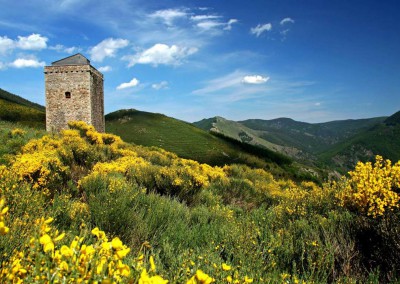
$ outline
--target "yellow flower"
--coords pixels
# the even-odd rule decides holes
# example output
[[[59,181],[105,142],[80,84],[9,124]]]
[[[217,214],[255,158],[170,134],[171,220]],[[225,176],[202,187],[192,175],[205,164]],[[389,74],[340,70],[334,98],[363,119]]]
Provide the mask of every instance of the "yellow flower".
[[[8,233],[9,231],[9,229],[6,225],[5,227],[5,223],[1,221],[0,224],[0,235],[4,235]]]
[[[126,248],[124,249],[119,250],[116,252],[116,256],[119,258],[117,259],[122,259],[130,252],[130,248]]]
[[[231,276],[227,276],[226,279],[228,283],[232,283],[233,281],[232,277]]]
[[[69,246],[63,245],[60,250],[61,254],[66,257],[72,257],[73,255],[73,250],[68,247]]]
[[[149,262],[150,262],[151,271],[156,271],[156,265],[155,265],[153,256],[150,256]]]
[[[224,263],[222,264],[222,268],[224,271],[228,271],[231,270],[231,266],[228,265]]]
[[[54,218],[50,217],[51,218],[46,219],[44,223],[47,224],[51,224],[49,223],[53,222]]]
[[[248,278],[246,275],[244,280],[246,284],[247,283],[252,283],[253,281],[253,279],[252,278]]]
[[[214,280],[214,279],[202,271],[201,270],[197,270],[195,275],[190,279],[188,280],[186,284],[209,284],[215,281]]]
[[[168,283],[168,280],[164,280],[161,276],[156,275],[156,276],[149,277],[148,273],[147,273],[146,269],[143,269],[142,273],[141,271],[141,276],[138,283],[141,284],[164,284]]]
[[[111,243],[113,248],[113,249],[118,250],[123,249],[123,244],[121,240],[117,237],[113,239]]]
[[[63,233],[61,234],[54,239],[55,242],[62,240],[65,236],[65,233]]]
[[[67,263],[64,261],[62,261],[59,266],[61,270],[68,271],[69,269],[68,263]]]

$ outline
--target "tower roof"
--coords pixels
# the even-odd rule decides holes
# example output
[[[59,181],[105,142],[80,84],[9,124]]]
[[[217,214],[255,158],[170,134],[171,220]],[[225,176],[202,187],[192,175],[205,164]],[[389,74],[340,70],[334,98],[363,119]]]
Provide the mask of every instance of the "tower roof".
[[[72,65],[90,65],[90,62],[86,57],[79,53],[76,54],[59,60],[58,61],[52,62],[52,66]]]

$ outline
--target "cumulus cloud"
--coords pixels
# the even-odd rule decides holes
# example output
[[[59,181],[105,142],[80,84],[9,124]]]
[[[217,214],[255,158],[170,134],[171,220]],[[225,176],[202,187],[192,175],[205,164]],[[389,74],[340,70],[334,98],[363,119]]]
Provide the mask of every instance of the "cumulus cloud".
[[[119,90],[129,88],[135,87],[139,84],[139,80],[135,78],[134,78],[129,82],[120,84],[116,89]]]
[[[22,36],[18,36],[18,40],[14,40],[10,39],[6,36],[2,37],[0,35],[0,54],[3,54],[16,48],[22,49],[25,50],[39,50],[47,48],[47,44],[48,38],[40,35],[41,34],[32,34],[26,37]]]
[[[250,34],[255,34],[257,38],[258,37],[263,33],[266,31],[268,31],[272,30],[272,25],[271,23],[267,23],[262,25],[260,24],[259,24],[255,27],[251,28],[250,32],[252,33]]]
[[[0,36],[0,54],[3,54],[7,52],[8,51],[12,50],[14,47],[14,41],[5,36],[3,37]]]
[[[111,66],[101,66],[103,67],[99,67],[98,70],[98,71],[103,72],[109,72],[113,69],[112,68]]]
[[[128,56],[124,56],[123,59],[128,61],[128,67],[131,67],[137,64],[151,64],[155,66],[160,64],[167,65],[178,65],[182,63],[183,59],[197,52],[199,49],[192,47],[191,48],[174,45],[169,46],[169,45],[158,43],[148,49],[133,55]]]
[[[26,59],[22,58],[18,58],[13,62],[9,64],[10,67],[19,68],[36,68],[45,66],[45,62],[43,61],[39,61],[35,58]]]
[[[32,34],[26,37],[20,36],[18,36],[18,40],[16,43],[16,47],[17,47],[24,50],[39,50],[44,49],[48,46],[47,45],[48,38],[40,35],[41,34]]]
[[[129,41],[125,39],[121,39],[107,38],[89,50],[90,56],[91,54],[91,59],[96,62],[101,62],[107,57],[114,57],[118,49],[120,49],[126,47],[129,43]]]
[[[270,78],[268,77],[264,77],[260,75],[248,75],[243,77],[242,82],[248,84],[262,84],[267,82]]]
[[[160,19],[166,24],[170,26],[172,25],[174,20],[178,18],[186,18],[188,15],[186,11],[187,10],[179,9],[167,9],[163,10],[159,10],[149,15],[150,18],[155,18]]]
[[[282,19],[280,23],[280,25],[283,25],[287,23],[292,23],[296,22],[292,19],[288,17],[283,19]]]
[[[168,89],[168,83],[167,81],[163,81],[159,83],[152,84],[152,88],[156,90],[167,89]]]

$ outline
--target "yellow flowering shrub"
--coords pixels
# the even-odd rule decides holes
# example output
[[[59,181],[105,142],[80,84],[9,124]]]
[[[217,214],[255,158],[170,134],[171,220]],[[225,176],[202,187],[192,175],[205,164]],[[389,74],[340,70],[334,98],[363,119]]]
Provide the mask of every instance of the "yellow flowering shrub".
[[[23,136],[25,133],[25,131],[24,130],[19,128],[16,128],[10,131],[10,136],[13,137]]]
[[[75,236],[70,243],[62,244],[66,233],[60,233],[51,227],[52,218],[45,219],[41,218],[36,221],[37,231],[37,235],[31,238],[25,250],[15,252],[10,258],[8,262],[3,263],[0,273],[0,279],[2,283],[8,282],[19,283],[47,282],[58,283],[97,283],[125,283],[133,281],[135,277],[141,270],[141,274],[138,278],[139,283],[168,283],[160,276],[149,276],[142,264],[138,262],[130,266],[125,257],[130,253],[130,248],[126,247],[118,237],[114,237],[110,242],[105,233],[97,228],[93,229],[91,232],[96,238],[95,242],[91,244],[85,244],[91,238]],[[137,269],[136,273],[133,273],[132,268]],[[156,280],[164,282],[147,282]]]
[[[400,161],[393,165],[390,160],[385,160],[380,156],[376,156],[376,160],[374,164],[370,162],[365,163],[359,162],[354,171],[349,172],[350,177],[346,179],[344,187],[337,195],[341,205],[355,209],[365,214],[374,218],[382,216],[388,211],[400,208],[400,197],[399,193],[400,185]]]
[[[53,152],[49,151],[42,151],[40,152],[28,153],[17,155],[15,160],[11,167],[10,171],[14,173],[22,182],[22,180],[32,184],[32,188],[37,189],[41,189],[48,188],[49,185],[52,184],[62,183],[64,178],[67,174],[69,168],[63,165],[59,158]]]
[[[8,233],[9,232],[9,228],[6,226],[5,221],[5,215],[6,215],[8,211],[8,207],[5,206],[5,201],[2,197],[0,200],[0,235],[4,235]]]

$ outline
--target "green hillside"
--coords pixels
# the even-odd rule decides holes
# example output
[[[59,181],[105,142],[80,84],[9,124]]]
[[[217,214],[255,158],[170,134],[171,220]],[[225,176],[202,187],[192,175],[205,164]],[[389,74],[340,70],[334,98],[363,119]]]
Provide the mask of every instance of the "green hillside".
[[[264,131],[255,130],[250,128],[239,122],[237,122],[220,117],[213,117],[215,118],[204,119],[198,122],[195,122],[192,124],[204,130],[209,131],[213,133],[218,133],[236,140],[253,145],[262,147],[285,155],[296,159],[300,161],[308,163],[308,161],[313,159],[310,155],[305,155],[305,153],[294,147],[289,145],[286,145],[277,139],[281,143],[273,143],[269,141],[276,140],[275,137],[270,138],[266,139],[263,137]]]
[[[38,104],[34,103],[19,96],[8,92],[0,88],[0,99],[1,99],[14,103],[32,108],[42,112],[45,112],[45,107],[42,106]]]
[[[146,146],[156,146],[175,153],[180,157],[193,159],[197,161],[214,165],[221,165],[235,163],[243,163],[253,166],[255,165],[263,167],[267,166],[266,162],[258,157],[244,152],[240,147],[213,135],[194,126],[188,123],[160,114],[139,111],[132,109],[128,110],[120,110],[106,115],[106,132],[112,133],[120,136],[125,141]]]
[[[45,128],[45,108],[42,106],[35,103],[29,101],[19,96],[10,93],[0,88],[0,120],[14,122],[24,125],[34,127]]]
[[[216,132],[243,142],[254,145],[258,145],[274,151],[287,154],[293,151],[287,147],[275,144],[268,141],[259,137],[261,133],[255,130],[251,129],[240,123],[233,121],[220,117],[214,117],[216,118],[208,119],[204,120],[197,123],[193,123],[194,125],[207,131]]]
[[[364,131],[357,134],[350,139],[337,144],[337,145],[324,153],[320,153],[320,158],[327,163],[341,169],[342,172],[345,172],[354,166],[359,160],[364,161],[374,160],[375,155],[380,155],[391,160],[396,161],[400,159],[400,112],[397,112],[380,123],[375,125]]]
[[[45,112],[37,109],[9,101],[8,100],[0,99],[0,120],[15,122],[24,125],[34,127],[45,128]]]
[[[325,151],[331,148],[335,144],[350,138],[356,134],[361,132],[385,120],[385,117],[378,117],[378,118],[351,120],[345,120],[311,124],[311,123],[298,122],[288,118],[282,118],[270,120],[266,120],[254,119],[242,121],[240,123],[252,129],[260,131],[260,137],[277,144],[291,146],[313,154],[317,154]]]

